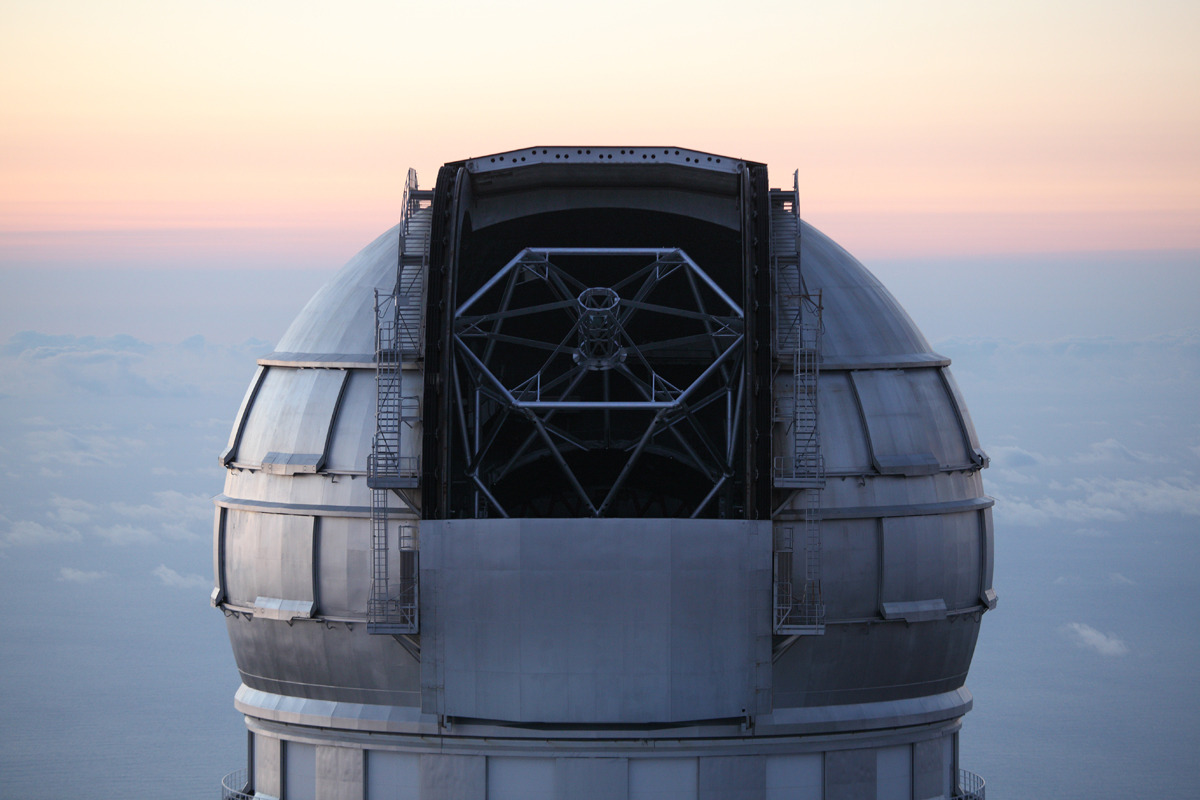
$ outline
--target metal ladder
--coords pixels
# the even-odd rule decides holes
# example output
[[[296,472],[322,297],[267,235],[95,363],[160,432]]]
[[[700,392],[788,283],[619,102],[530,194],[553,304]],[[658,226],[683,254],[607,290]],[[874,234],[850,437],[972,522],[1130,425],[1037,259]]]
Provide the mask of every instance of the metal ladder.
[[[785,423],[791,446],[791,454],[774,457],[774,487],[801,491],[801,522],[804,552],[804,584],[798,595],[792,585],[795,538],[794,526],[780,526],[775,541],[775,632],[779,634],[823,634],[825,607],[821,587],[821,555],[820,510],[824,476],[819,434],[818,399],[823,307],[821,293],[807,291],[800,268],[800,220],[797,170],[791,192],[772,190],[772,247],[776,297],[775,356],[790,363],[793,388],[790,407],[784,407],[777,392],[774,421]]]
[[[418,190],[416,171],[409,169],[403,200],[404,212],[401,231],[395,295],[396,299],[398,347],[404,357],[420,358],[423,352],[424,334],[423,324],[424,286],[431,220],[430,215],[417,215],[418,211],[432,202],[432,192]]]
[[[405,185],[395,281],[391,294],[375,291],[376,429],[368,462],[368,485],[371,490],[372,552],[372,580],[368,611],[368,632],[378,634],[416,634],[419,630],[419,547],[417,522],[409,517],[397,527],[398,576],[393,581],[389,565],[390,495],[396,490],[419,487],[419,458],[403,455],[403,429],[411,429],[420,418],[419,397],[402,395],[403,361],[419,359],[422,355],[423,331],[424,278],[428,248],[428,215],[415,219],[419,210],[432,199],[432,193],[418,190],[416,172],[410,168]]]

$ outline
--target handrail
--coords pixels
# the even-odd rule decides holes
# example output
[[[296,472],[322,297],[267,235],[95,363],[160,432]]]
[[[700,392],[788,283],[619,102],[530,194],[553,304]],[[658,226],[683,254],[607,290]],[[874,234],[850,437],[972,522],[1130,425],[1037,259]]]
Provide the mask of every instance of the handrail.
[[[248,778],[248,771],[245,767],[225,775],[221,782],[221,800],[255,800],[254,794],[246,791],[249,787]]]
[[[952,796],[952,800],[985,800],[985,780],[979,775],[964,769],[960,769],[956,788]]]

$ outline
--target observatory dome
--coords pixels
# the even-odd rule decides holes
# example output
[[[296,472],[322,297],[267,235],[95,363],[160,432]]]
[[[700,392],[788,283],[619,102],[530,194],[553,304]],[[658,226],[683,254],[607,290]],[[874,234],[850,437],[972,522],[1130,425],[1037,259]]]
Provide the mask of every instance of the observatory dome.
[[[249,763],[226,780],[226,796],[350,798],[881,798],[982,797],[982,780],[958,767],[958,731],[972,701],[965,682],[983,613],[993,607],[991,505],[979,473],[988,464],[946,358],[934,351],[890,293],[853,256],[799,218],[799,188],[769,189],[766,165],[687,149],[532,148],[446,164],[429,190],[408,175],[401,222],[364,248],[311,299],[255,372],[221,459],[228,477],[217,503],[212,604],[224,612],[242,683],[234,702],[248,723]]]

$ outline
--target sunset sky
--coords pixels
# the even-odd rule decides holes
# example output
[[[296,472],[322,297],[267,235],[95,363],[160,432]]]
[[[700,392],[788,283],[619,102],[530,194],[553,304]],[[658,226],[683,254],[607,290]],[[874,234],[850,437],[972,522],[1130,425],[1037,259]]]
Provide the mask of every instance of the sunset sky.
[[[426,185],[445,161],[537,144],[672,144],[768,162],[774,185],[790,185],[792,168],[800,168],[803,214],[861,258],[1200,247],[1200,5],[1191,0],[1015,2],[677,2],[613,0],[602,4],[526,2],[355,2],[339,4],[236,0],[98,3],[79,0],[6,0],[0,7],[0,267],[87,263],[156,266],[337,266],[397,218],[404,170],[416,166]]]
[[[977,703],[963,725],[962,765],[985,776],[992,800],[1175,797],[1200,784],[1200,582],[1200,0],[813,0],[522,2],[375,0],[0,0],[0,529],[0,797],[214,796],[221,776],[246,764],[245,722],[232,703],[239,680],[221,614],[210,608],[213,503],[226,474],[218,462],[250,376],[309,297],[349,259],[398,220],[407,167],[429,188],[443,162],[536,145],[680,146],[768,163],[772,185],[789,187],[798,168],[803,216],[857,256],[885,283],[953,368],[992,464],[983,481],[995,504],[997,612],[988,612],[968,683]]]

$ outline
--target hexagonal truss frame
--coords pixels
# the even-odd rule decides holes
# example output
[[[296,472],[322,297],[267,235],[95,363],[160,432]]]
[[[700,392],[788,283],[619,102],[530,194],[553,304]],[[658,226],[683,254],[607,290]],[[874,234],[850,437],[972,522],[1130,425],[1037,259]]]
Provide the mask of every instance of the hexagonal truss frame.
[[[742,308],[680,248],[524,248],[455,310],[451,327],[454,351],[452,404],[459,423],[467,461],[466,474],[478,491],[475,513],[481,515],[480,496],[504,518],[509,515],[479,472],[482,464],[491,453],[500,427],[509,416],[527,419],[535,429],[492,478],[497,481],[509,473],[539,438],[591,516],[604,517],[639,459],[658,435],[670,435],[680,449],[672,452],[710,480],[712,487],[690,516],[698,516],[733,474],[740,415],[746,391],[743,369],[745,318]],[[593,446],[553,423],[556,413],[599,412],[603,417],[604,441],[611,441],[611,412],[648,411],[654,415],[632,447],[623,466],[600,503],[593,502],[563,455],[565,450],[593,450]],[[589,287],[552,259],[597,259],[643,257],[648,262],[608,287]],[[653,352],[687,346],[712,349],[712,361],[686,386],[675,386],[652,365]],[[636,342],[627,329],[637,313],[655,313],[701,322],[706,333],[657,341]],[[498,342],[549,352],[539,368],[515,385],[507,386],[494,369],[493,358]],[[562,309],[573,321],[557,340],[542,340],[503,333],[504,323],[512,318]],[[601,371],[625,379],[641,400],[584,399],[570,396],[589,373]],[[651,292],[674,275],[686,281],[693,309],[648,302]],[[717,441],[696,421],[695,412],[722,399],[727,403],[722,441]],[[513,305],[514,290],[525,281],[541,281],[555,300],[530,306]],[[483,397],[499,405],[498,422],[485,434],[478,423],[480,402]],[[499,289],[501,301],[493,312],[470,314],[481,298]],[[702,286],[716,296],[720,313],[707,307]],[[570,355],[574,366],[559,368],[565,356]],[[467,371],[473,386],[467,386],[459,368]],[[477,420],[473,430],[468,429],[468,415]],[[629,298],[617,294],[631,290]]]

